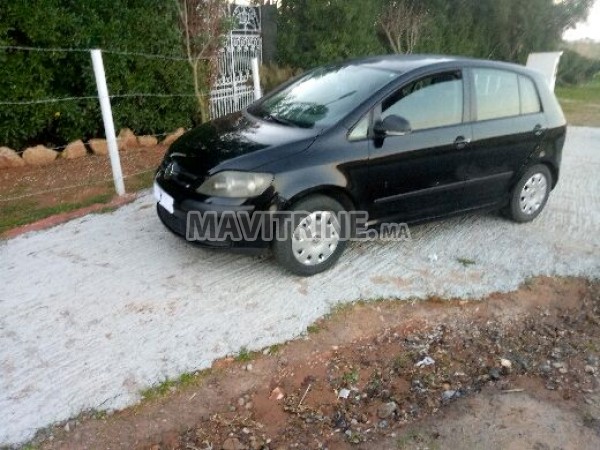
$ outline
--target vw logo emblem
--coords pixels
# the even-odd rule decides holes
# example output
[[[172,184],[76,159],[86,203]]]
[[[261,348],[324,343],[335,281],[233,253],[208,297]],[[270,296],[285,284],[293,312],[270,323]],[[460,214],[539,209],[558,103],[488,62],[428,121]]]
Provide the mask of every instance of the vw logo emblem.
[[[175,168],[175,164],[176,163],[172,162],[168,164],[164,171],[164,177],[167,179],[171,179],[175,174],[176,173]]]

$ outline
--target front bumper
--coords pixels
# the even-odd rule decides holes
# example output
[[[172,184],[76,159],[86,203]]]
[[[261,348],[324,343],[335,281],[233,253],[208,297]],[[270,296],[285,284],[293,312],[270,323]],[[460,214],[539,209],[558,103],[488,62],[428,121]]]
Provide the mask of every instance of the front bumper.
[[[209,213],[217,218],[224,214],[233,214],[244,213],[251,214],[256,210],[256,206],[248,205],[235,206],[211,204],[191,199],[184,199],[178,200],[174,198],[172,204],[172,213],[159,203],[157,203],[157,214],[164,226],[176,235],[197,246],[208,248],[239,250],[251,252],[264,250],[270,246],[270,242],[259,239],[248,241],[244,240],[220,239],[202,239],[192,233],[188,233],[188,226],[191,226],[189,218],[190,213],[201,214]],[[213,237],[219,235],[213,228],[217,225],[213,220],[208,222]],[[171,194],[159,185],[169,195]]]

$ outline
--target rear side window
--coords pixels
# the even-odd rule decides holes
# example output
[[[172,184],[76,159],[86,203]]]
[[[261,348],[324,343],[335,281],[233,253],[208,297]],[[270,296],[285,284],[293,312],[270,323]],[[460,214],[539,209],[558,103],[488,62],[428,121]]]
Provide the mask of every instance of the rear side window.
[[[519,82],[521,102],[521,114],[532,114],[541,112],[541,106],[537,90],[533,81],[529,78],[525,76],[519,76]]]
[[[421,79],[402,88],[382,103],[382,120],[391,115],[401,116],[406,119],[410,124],[413,131],[460,124],[463,118],[463,86],[462,73],[458,71],[437,74]]]
[[[519,78],[517,74],[503,70],[487,69],[473,69],[474,78],[477,110],[477,117],[479,121],[515,116],[520,114],[521,107],[519,93]]]

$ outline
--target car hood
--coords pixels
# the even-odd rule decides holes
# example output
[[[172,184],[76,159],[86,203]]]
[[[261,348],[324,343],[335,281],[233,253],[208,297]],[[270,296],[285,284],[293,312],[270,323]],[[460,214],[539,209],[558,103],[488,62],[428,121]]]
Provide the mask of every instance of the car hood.
[[[236,113],[198,126],[185,134],[172,144],[165,158],[166,162],[174,161],[186,172],[199,176],[211,175],[222,170],[253,170],[267,164],[304,150],[310,146],[319,133],[319,130],[290,127],[253,118],[245,113]]]

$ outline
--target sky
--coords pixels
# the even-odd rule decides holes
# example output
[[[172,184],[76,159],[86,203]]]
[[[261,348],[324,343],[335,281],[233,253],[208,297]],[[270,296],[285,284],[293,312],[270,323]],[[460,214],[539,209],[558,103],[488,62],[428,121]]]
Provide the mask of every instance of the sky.
[[[565,40],[577,40],[587,38],[600,42],[600,0],[596,0],[591,10],[587,21],[579,24],[573,29],[567,30],[563,36]]]

